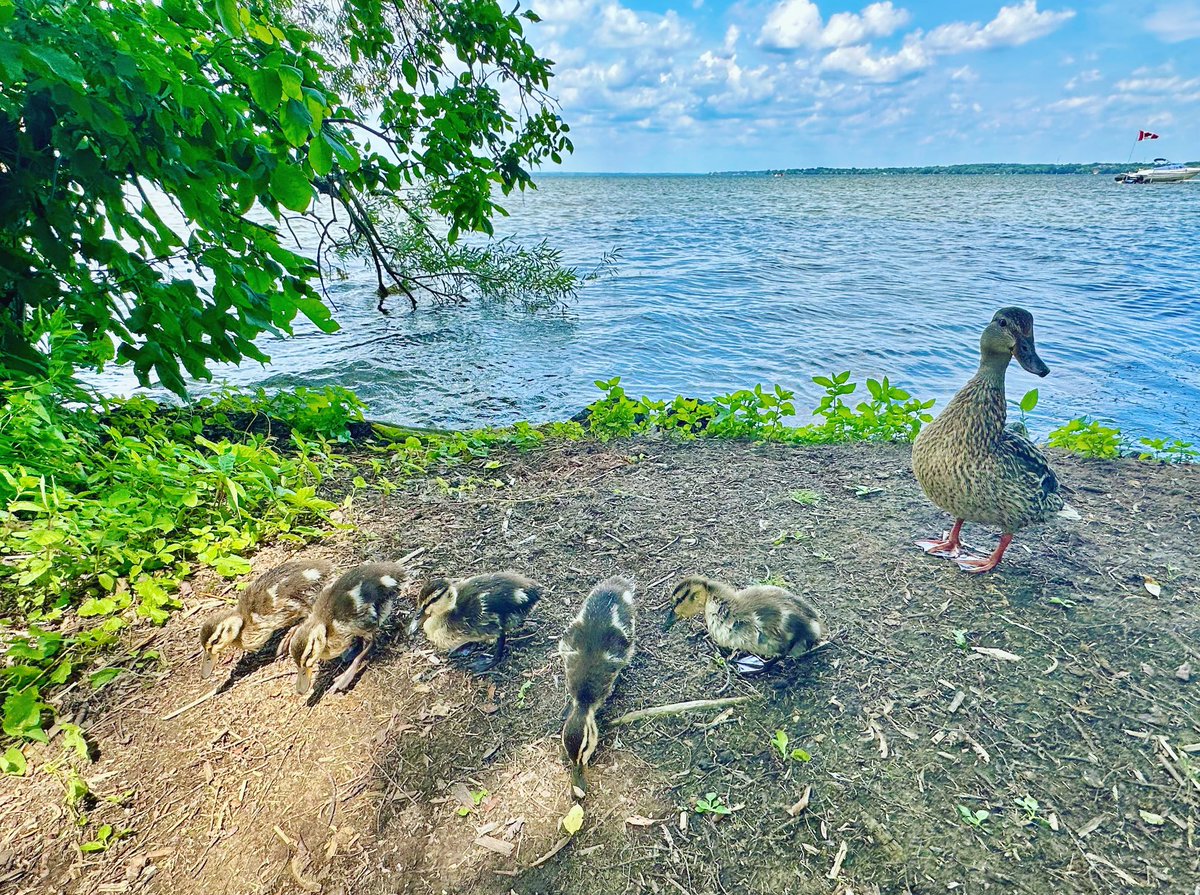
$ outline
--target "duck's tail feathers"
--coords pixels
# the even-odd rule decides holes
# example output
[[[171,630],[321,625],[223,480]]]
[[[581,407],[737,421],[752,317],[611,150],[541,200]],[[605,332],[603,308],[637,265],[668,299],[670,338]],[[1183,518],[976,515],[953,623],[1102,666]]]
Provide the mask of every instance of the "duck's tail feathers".
[[[1082,518],[1079,512],[1069,505],[1064,503],[1063,508],[1056,513],[1058,517],[1072,521],[1080,521]]]

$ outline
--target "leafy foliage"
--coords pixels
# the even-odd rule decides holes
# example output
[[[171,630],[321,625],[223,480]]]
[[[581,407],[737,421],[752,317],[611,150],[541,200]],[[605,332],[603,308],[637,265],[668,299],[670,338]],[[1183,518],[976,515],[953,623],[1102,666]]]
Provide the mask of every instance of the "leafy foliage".
[[[87,407],[67,409],[50,381],[3,389],[0,401],[0,616],[24,620],[6,636],[5,664],[0,669],[4,734],[13,737],[44,741],[45,690],[86,674],[91,687],[104,686],[124,669],[118,664],[94,668],[95,657],[118,646],[122,630],[135,623],[161,624],[178,604],[179,585],[200,564],[231,577],[250,570],[244,554],[268,537],[309,538],[319,533],[313,525],[334,507],[315,493],[328,454],[322,443],[307,441],[294,429],[290,453],[284,454],[258,434],[235,441],[203,434],[219,415],[211,406],[184,414],[166,413],[145,398],[113,403],[101,414]]]
[[[1070,421],[1063,426],[1050,432],[1048,442],[1051,447],[1062,448],[1088,457],[1103,458],[1115,458],[1121,455],[1123,450],[1122,435],[1118,429],[1104,426],[1098,421],[1079,418]]]
[[[723,816],[732,814],[732,809],[724,803],[723,799],[715,792],[709,792],[702,797],[697,799],[694,810],[698,814],[710,813],[719,816]]]
[[[605,394],[588,408],[589,431],[601,438],[621,437],[656,430],[712,437],[742,437],[798,443],[839,443],[851,441],[912,441],[923,423],[933,419],[928,412],[935,402],[915,399],[909,393],[891,384],[886,376],[882,380],[868,379],[866,383],[870,398],[852,406],[843,400],[857,390],[859,384],[849,381],[850,372],[812,378],[827,391],[812,415],[824,418],[822,423],[805,426],[789,426],[786,420],[795,416],[794,393],[776,384],[770,391],[761,386],[715,397],[708,402],[678,397],[669,402],[629,398],[617,377],[595,383]]]
[[[548,246],[458,245],[460,233],[492,233],[491,218],[504,212],[495,195],[532,186],[529,168],[571,150],[567,132],[546,92],[553,67],[523,39],[523,22],[537,16],[505,11],[497,0],[346,1],[334,5],[333,25],[321,36],[294,20],[328,21],[330,8],[236,0],[109,0],[0,0],[0,380],[48,373],[41,343],[56,310],[79,340],[74,360],[86,367],[129,362],[143,385],[153,377],[183,395],[186,375],[207,379],[211,363],[267,360],[254,341],[261,332],[288,333],[299,314],[327,332],[338,328],[315,286],[346,257],[369,258],[378,276],[380,301],[391,291],[438,300],[463,300],[473,294],[561,301],[578,281]],[[299,248],[302,231],[318,246],[314,259]],[[520,104],[520,118],[509,111],[501,96]]]

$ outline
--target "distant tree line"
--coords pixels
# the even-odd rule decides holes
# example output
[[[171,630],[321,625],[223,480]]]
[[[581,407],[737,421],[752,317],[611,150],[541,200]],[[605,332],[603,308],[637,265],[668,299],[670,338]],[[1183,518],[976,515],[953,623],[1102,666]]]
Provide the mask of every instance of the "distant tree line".
[[[778,175],[797,176],[858,175],[1069,175],[1116,174],[1149,164],[1145,162],[1115,163],[1108,162],[1037,164],[985,163],[942,166],[888,167],[817,167],[720,172],[716,173],[740,176],[773,176]],[[1200,163],[1188,162],[1193,165]]]

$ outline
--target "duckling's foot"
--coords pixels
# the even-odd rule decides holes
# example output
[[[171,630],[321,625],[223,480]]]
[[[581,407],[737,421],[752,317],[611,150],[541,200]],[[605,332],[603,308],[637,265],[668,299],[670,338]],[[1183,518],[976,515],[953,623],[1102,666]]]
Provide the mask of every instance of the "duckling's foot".
[[[996,549],[988,558],[970,557],[960,557],[955,560],[959,568],[968,573],[977,574],[987,572],[996,568],[1012,539],[1012,534],[1003,534]]]
[[[765,673],[775,665],[778,659],[764,660],[757,656],[750,655],[739,658],[730,663],[738,674],[744,676],[753,676]]]
[[[945,558],[957,558],[961,553],[960,531],[964,520],[958,519],[949,532],[944,532],[941,539],[928,539],[916,541],[916,545],[929,554]]]
[[[479,674],[489,671],[496,667],[502,657],[498,654],[479,653],[470,661],[464,664],[473,672]]]
[[[280,642],[275,655],[277,659],[282,658],[288,655],[290,650],[290,645],[297,627],[293,627],[286,632]]]

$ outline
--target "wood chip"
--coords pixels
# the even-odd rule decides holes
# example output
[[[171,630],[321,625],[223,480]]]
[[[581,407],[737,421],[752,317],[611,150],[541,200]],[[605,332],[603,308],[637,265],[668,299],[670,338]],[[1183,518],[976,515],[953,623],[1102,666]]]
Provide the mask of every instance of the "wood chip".
[[[1089,821],[1077,831],[1077,836],[1081,839],[1085,838],[1097,830],[1104,822],[1108,818],[1108,814],[1100,814],[1093,818]]]
[[[843,862],[848,852],[848,842],[843,840],[837,852],[833,863],[827,875],[827,879],[834,880],[839,876]]]
[[[812,789],[811,785],[806,787],[803,793],[797,802],[787,808],[787,813],[793,818],[799,816],[808,807],[811,797]]]
[[[511,856],[515,849],[515,844],[486,835],[481,835],[474,840],[475,845],[506,857]]]
[[[958,690],[953,698],[948,710],[949,714],[953,714],[961,707],[966,695],[964,691]]]
[[[633,815],[625,818],[625,822],[631,826],[646,827],[663,822],[663,819],[654,819],[645,817],[641,815]]]
[[[1003,661],[1012,662],[1017,662],[1021,661],[1021,657],[1008,651],[996,648],[982,647],[972,647],[973,651],[979,654]]]

